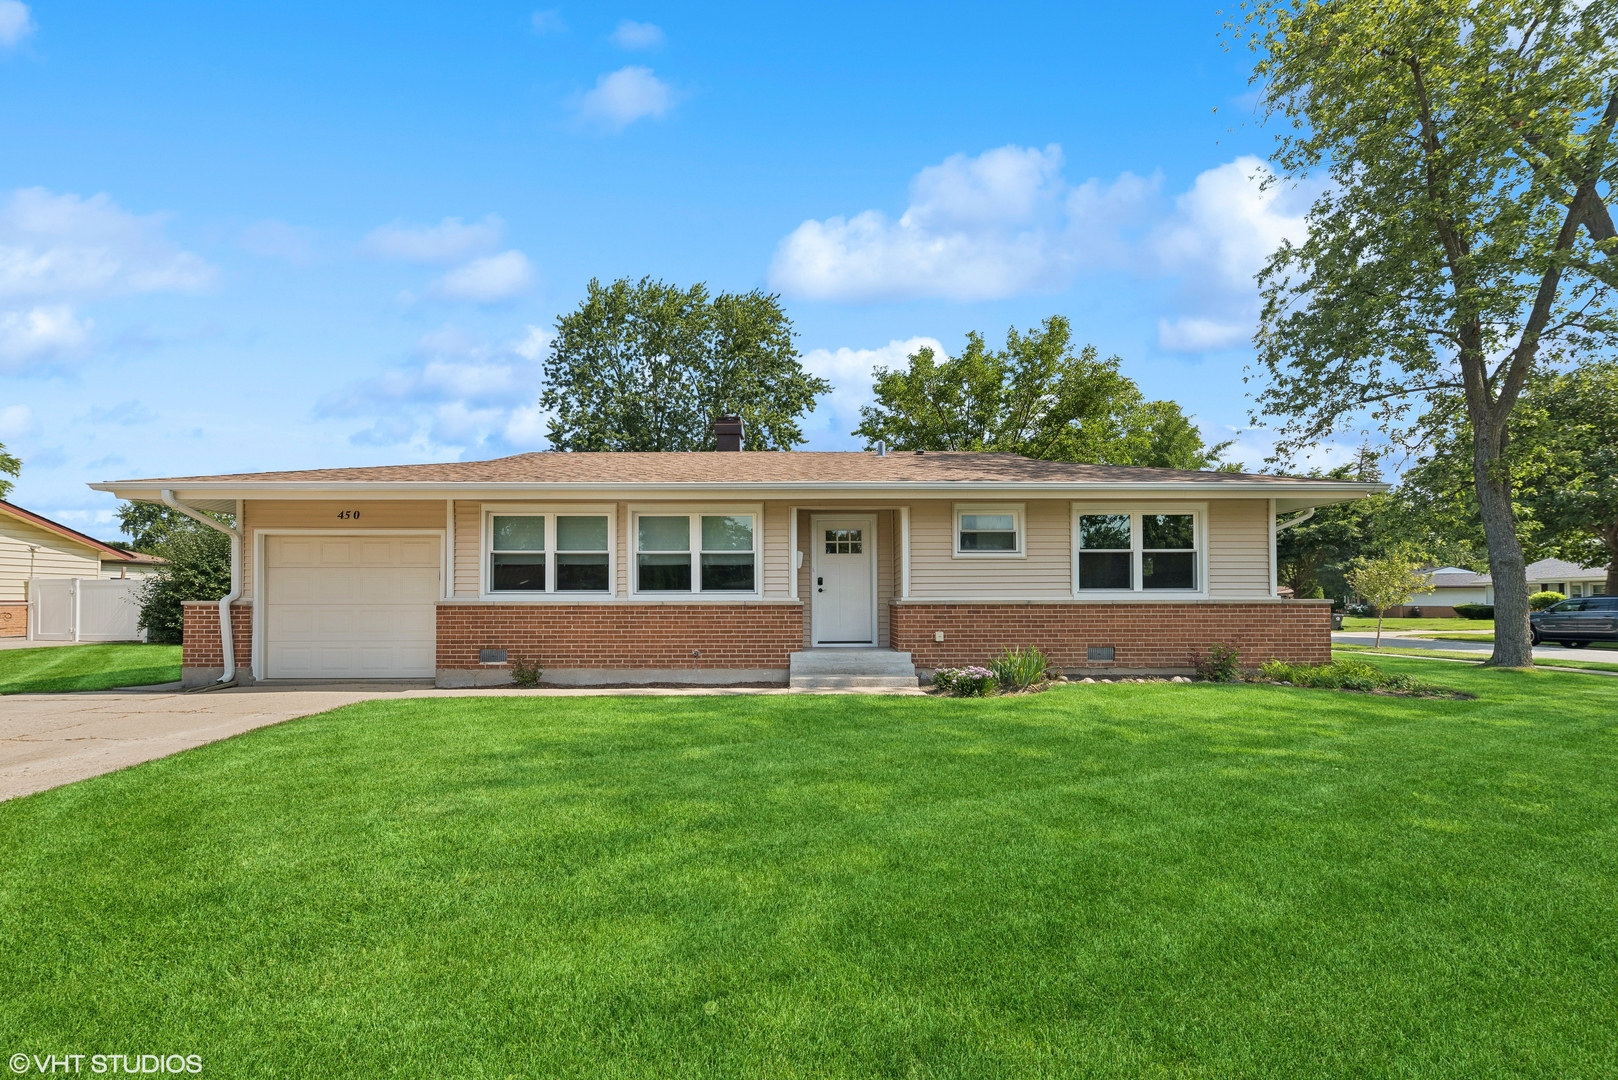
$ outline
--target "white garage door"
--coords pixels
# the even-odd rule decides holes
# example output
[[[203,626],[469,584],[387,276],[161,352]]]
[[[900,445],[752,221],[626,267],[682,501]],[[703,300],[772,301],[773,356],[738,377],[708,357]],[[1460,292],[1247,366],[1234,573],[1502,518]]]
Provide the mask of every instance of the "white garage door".
[[[440,590],[439,540],[435,537],[365,537],[349,536],[268,536],[265,544],[266,641],[264,658],[267,678],[431,678],[435,672],[435,606]]]

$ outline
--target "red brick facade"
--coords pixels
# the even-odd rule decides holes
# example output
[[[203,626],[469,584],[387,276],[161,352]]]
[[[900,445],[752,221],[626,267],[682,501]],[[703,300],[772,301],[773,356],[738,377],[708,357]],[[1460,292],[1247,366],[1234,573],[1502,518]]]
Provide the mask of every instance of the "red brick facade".
[[[507,649],[510,661],[537,663],[548,669],[630,669],[635,668],[786,669],[790,653],[802,648],[802,605],[796,602],[754,603],[630,604],[440,604],[437,613],[437,666],[440,671],[490,668],[478,661],[481,649]]]
[[[0,638],[13,637],[24,637],[27,633],[27,602],[0,602]]]
[[[183,606],[182,668],[223,669],[218,602],[187,602]],[[234,649],[237,667],[245,672],[251,665],[252,629],[252,605],[237,603],[231,608]]]
[[[896,603],[891,606],[892,648],[912,653],[917,666],[924,669],[985,663],[1006,648],[1033,645],[1045,652],[1054,667],[1065,670],[1106,667],[1135,670],[1188,669],[1211,644],[1225,644],[1239,649],[1242,664],[1254,666],[1274,657],[1297,663],[1317,664],[1330,662],[1330,603],[1326,601],[1228,602],[1112,604],[954,604]],[[1114,647],[1112,664],[1088,661],[1088,647]],[[937,631],[945,633],[943,642],[934,640]]]

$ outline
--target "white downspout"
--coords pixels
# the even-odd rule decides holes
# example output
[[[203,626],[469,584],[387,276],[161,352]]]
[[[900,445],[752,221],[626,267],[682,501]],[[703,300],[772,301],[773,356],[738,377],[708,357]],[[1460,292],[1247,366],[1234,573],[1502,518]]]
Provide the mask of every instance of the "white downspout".
[[[1316,512],[1316,508],[1309,508],[1297,516],[1275,523],[1275,532],[1278,534],[1294,526],[1301,524],[1314,516]]]
[[[171,489],[163,489],[160,496],[164,504],[205,525],[227,534],[230,538],[231,590],[219,602],[220,627],[224,667],[223,675],[217,681],[222,684],[234,681],[236,674],[232,621],[229,607],[241,596],[241,569],[242,537],[238,529],[223,525],[215,519],[178,501]]]

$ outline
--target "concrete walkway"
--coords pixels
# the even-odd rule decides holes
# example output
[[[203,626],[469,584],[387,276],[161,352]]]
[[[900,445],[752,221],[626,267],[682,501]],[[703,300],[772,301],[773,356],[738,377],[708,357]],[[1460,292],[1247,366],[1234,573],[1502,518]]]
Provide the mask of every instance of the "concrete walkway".
[[[1493,652],[1492,642],[1447,640],[1408,636],[1419,632],[1391,633],[1384,629],[1381,640],[1382,649],[1420,649],[1472,654],[1476,652],[1481,660]],[[1548,644],[1534,647],[1532,651],[1535,659],[1561,659],[1587,661],[1618,666],[1618,650],[1593,648],[1573,649],[1565,646]],[[1374,631],[1332,632],[1333,644],[1372,646],[1377,641]]]
[[[178,684],[97,692],[0,696],[0,802],[152,760],[272,724],[367,700],[410,700],[470,696],[570,697],[611,695],[628,696],[765,695],[796,693],[785,687],[650,687],[439,690],[424,682],[273,684],[198,693],[180,693]]]

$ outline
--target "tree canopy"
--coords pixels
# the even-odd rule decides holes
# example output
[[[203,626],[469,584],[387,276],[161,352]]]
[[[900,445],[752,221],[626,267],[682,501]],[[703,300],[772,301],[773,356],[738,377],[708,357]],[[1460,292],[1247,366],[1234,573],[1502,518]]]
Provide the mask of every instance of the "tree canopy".
[[[4,444],[0,442],[0,499],[6,499],[14,486],[13,481],[5,479],[6,475],[15,479],[20,476],[22,461],[7,451]]]
[[[1321,173],[1327,185],[1307,214],[1308,237],[1280,247],[1259,277],[1264,306],[1258,334],[1259,413],[1282,419],[1280,450],[1283,456],[1368,415],[1392,431],[1430,420],[1434,410],[1463,404],[1473,437],[1469,455],[1497,601],[1494,664],[1529,665],[1527,584],[1507,468],[1502,465],[1510,417],[1535,366],[1601,353],[1618,341],[1614,227],[1604,199],[1618,173],[1611,137],[1618,118],[1618,17],[1612,0],[1334,0],[1253,0],[1236,31],[1257,53],[1255,73],[1267,114],[1285,125],[1274,158],[1285,181]]]
[[[1003,349],[990,349],[980,333],[971,332],[959,357],[939,356],[929,347],[911,355],[904,369],[875,369],[875,405],[862,408],[862,422],[853,433],[872,445],[882,440],[896,450],[940,450],[1003,451],[1049,460],[1192,469],[1215,468],[1229,443],[1208,447],[1197,429],[1173,401],[1147,401],[1136,384],[1121,373],[1118,357],[1100,360],[1093,345],[1074,352],[1069,322],[1058,315],[1025,334],[1010,328]]]
[[[553,449],[577,451],[685,451],[713,449],[712,421],[721,415],[738,414],[745,421],[745,450],[786,450],[805,441],[798,422],[831,387],[827,381],[804,372],[793,338],[793,329],[776,296],[759,292],[710,294],[702,284],[684,288],[643,277],[637,284],[622,279],[605,286],[592,279],[580,308],[557,319],[557,333],[544,364],[545,385],[540,404],[553,413],[547,432]]]

